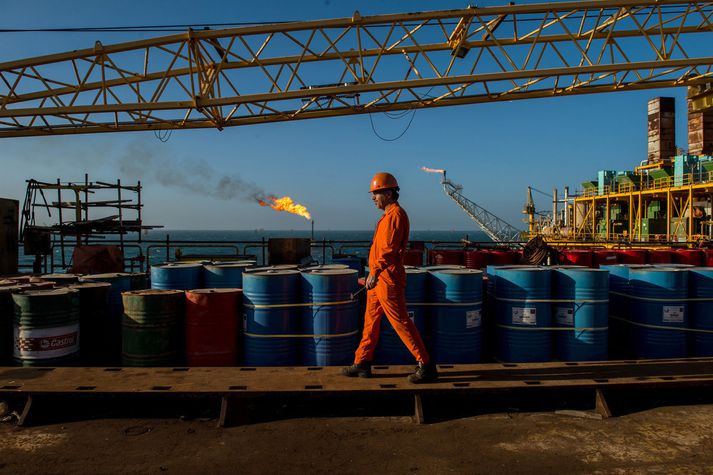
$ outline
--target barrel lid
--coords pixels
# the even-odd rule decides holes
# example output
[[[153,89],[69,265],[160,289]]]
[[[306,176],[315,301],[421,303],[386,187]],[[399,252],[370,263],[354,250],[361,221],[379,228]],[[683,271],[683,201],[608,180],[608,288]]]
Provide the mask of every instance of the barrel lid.
[[[447,269],[436,271],[440,274],[459,275],[482,275],[483,273],[482,271],[474,269],[465,268],[463,269]]]
[[[147,296],[170,295],[175,295],[184,294],[184,290],[164,289],[145,289],[141,290],[137,290],[129,291],[122,292],[122,295],[141,296]]]
[[[154,268],[158,268],[162,269],[171,268],[187,268],[185,269],[194,268],[200,268],[204,265],[200,263],[182,263],[171,262],[158,265],[154,265],[150,267]],[[208,262],[210,261],[205,261]]]
[[[286,264],[281,265],[277,265],[267,266],[255,267],[250,269],[246,269],[246,273],[257,273],[269,271],[284,270],[296,270],[298,265]]]
[[[253,270],[250,272],[246,272],[246,276],[250,277],[251,276],[269,277],[278,276],[299,275],[300,271],[296,269],[279,269],[267,267],[257,271]]]
[[[424,274],[428,272],[426,269],[418,267],[412,266],[405,266],[405,270],[406,274]]]
[[[230,268],[239,268],[244,269],[252,266],[255,264],[244,262],[243,263],[237,262],[230,262],[228,263],[216,263],[210,264],[203,266],[207,269]]]
[[[20,294],[25,296],[34,297],[46,297],[59,296],[78,293],[78,291],[74,289],[67,287],[62,288],[44,289],[29,289],[22,292]]]
[[[649,266],[644,268],[630,268],[630,272],[638,273],[647,272],[687,272],[689,268],[685,268],[657,267]]]
[[[67,280],[70,279],[78,279],[81,275],[82,274],[62,273],[49,273],[51,274],[47,274],[41,275],[41,278],[46,280],[59,279]]]
[[[343,264],[324,264],[322,265],[310,266],[302,269],[303,271],[322,270],[337,270],[350,269],[349,265]]]
[[[610,272],[605,269],[596,269],[583,266],[558,266],[556,267],[552,267],[553,270],[565,272],[570,273],[575,273],[579,272],[584,273],[599,273]]]
[[[534,272],[549,272],[550,268],[534,266],[505,266],[497,269],[498,273],[503,271],[507,272],[511,271]]]
[[[653,267],[658,268],[668,268],[673,269],[677,268],[682,269],[689,269],[695,267],[695,266],[691,264],[675,263],[667,263],[665,264],[654,264]]]
[[[86,281],[82,282],[74,283],[68,286],[69,288],[76,289],[101,288],[110,288],[111,284],[107,282],[99,282]]]
[[[128,277],[132,274],[121,272],[113,273],[92,274],[83,276],[82,280],[103,279],[115,279],[124,277]]]
[[[256,265],[258,261],[254,260],[251,260],[248,259],[244,260],[227,260],[223,261],[219,260],[212,261],[210,265],[224,265],[241,264]]]
[[[241,293],[243,289],[237,288],[203,288],[201,289],[194,289],[186,291],[187,293],[192,294],[226,294]]]
[[[329,268],[325,269],[321,268],[314,269],[307,269],[303,270],[303,273],[311,275],[320,276],[350,275],[357,274],[358,272],[357,270],[348,268],[341,269],[335,268]]]
[[[426,271],[433,272],[444,270],[446,270],[465,269],[466,267],[465,266],[457,265],[434,265],[430,266],[427,266],[424,268]]]

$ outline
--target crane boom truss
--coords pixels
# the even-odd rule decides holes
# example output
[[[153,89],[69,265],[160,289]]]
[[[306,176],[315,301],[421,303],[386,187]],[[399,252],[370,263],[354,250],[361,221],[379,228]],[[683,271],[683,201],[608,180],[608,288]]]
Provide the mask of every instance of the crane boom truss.
[[[469,215],[494,242],[505,243],[521,241],[521,231],[479,205],[462,195],[462,186],[454,183],[444,177],[441,182],[445,192],[465,213]]]
[[[521,99],[705,84],[711,80],[713,61],[708,45],[713,44],[713,2],[606,0],[534,4],[372,16],[276,24],[217,30],[190,30],[182,34],[109,45],[96,42],[94,48],[0,63],[0,137],[29,136],[124,131],[222,127],[304,119]]]

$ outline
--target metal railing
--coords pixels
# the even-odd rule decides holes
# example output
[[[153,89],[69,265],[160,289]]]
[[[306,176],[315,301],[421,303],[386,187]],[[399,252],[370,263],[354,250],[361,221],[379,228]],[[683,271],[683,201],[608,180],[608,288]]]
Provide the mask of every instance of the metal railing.
[[[232,258],[242,259],[253,255],[260,266],[268,263],[268,239],[263,238],[257,241],[172,240],[167,235],[166,239],[159,240],[123,241],[125,251],[124,260],[127,271],[136,272],[148,272],[151,265],[181,260],[200,259],[210,260],[214,258],[221,260]],[[322,240],[311,241],[312,256],[322,263],[327,263],[336,255],[343,254],[367,257],[371,242],[362,240]],[[61,246],[53,245],[50,254],[43,256],[39,269],[34,269],[34,256],[24,256],[22,245],[19,245],[20,255],[19,271],[24,272],[32,272],[49,273],[68,270],[72,267],[71,254],[65,257],[66,266],[62,266],[59,253]],[[446,241],[438,240],[422,241],[411,241],[424,246],[424,253],[431,249],[454,248],[465,248],[463,241]],[[465,239],[473,247],[503,247],[491,241],[468,241],[467,234]],[[121,242],[112,240],[99,240],[86,243],[88,245],[113,245],[120,246]]]

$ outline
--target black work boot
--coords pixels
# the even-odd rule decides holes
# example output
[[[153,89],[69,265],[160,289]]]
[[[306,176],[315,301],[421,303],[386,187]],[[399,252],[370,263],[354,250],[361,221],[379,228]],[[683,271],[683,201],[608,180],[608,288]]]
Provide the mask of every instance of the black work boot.
[[[351,366],[342,369],[342,375],[350,377],[358,377],[367,378],[371,377],[371,362],[359,362],[361,363],[351,365]]]
[[[415,373],[408,376],[408,381],[414,384],[428,383],[437,381],[438,376],[438,372],[435,364],[429,362],[425,364],[419,362],[417,367]]]

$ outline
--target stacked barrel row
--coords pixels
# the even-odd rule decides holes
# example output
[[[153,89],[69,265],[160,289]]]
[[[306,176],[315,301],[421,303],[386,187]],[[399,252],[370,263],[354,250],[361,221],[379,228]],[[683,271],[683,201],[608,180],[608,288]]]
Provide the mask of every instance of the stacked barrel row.
[[[428,265],[455,265],[462,266],[473,269],[483,269],[489,265],[510,265],[519,264],[521,257],[521,253],[517,250],[502,248],[504,249],[478,249],[474,250],[454,249],[431,249],[428,253]]]
[[[564,361],[591,361],[607,359],[608,323],[608,271],[574,266],[564,266],[551,268],[530,266],[488,266],[486,328],[488,340],[496,343],[488,350],[499,360],[505,362],[536,362],[556,359]]]
[[[611,336],[612,356],[616,358],[632,358],[647,359],[713,356],[713,268],[689,266],[685,264],[633,265],[609,265],[611,289]]]
[[[196,358],[197,353],[216,352],[218,347],[227,347],[227,340],[242,343],[242,363],[247,366],[342,365],[351,361],[358,340],[359,314],[357,302],[350,297],[357,291],[358,272],[345,264],[318,266],[300,271],[290,265],[253,268],[250,261],[210,265],[190,264],[170,264],[152,267],[152,288],[158,291],[185,290],[187,297],[186,320],[186,347],[188,364],[206,364],[206,359]],[[236,306],[223,304],[209,311],[210,303],[219,298],[226,300],[231,288],[243,295],[244,303]],[[228,307],[234,308],[231,321],[230,312],[217,310]],[[202,285],[212,288],[200,290],[187,290]],[[237,326],[238,318],[242,320],[242,333]]]
[[[696,266],[713,266],[713,249],[638,249],[634,248],[628,249],[582,249],[575,248],[560,250],[558,256],[559,264],[570,265],[577,265],[595,268],[605,265],[624,264],[662,264],[666,263],[685,264]]]
[[[25,365],[84,364],[119,364],[122,307],[120,292],[145,286],[145,274],[122,273],[79,276],[71,274],[50,274],[39,277],[19,277],[0,282],[0,360],[9,361],[11,357],[15,362]]]

